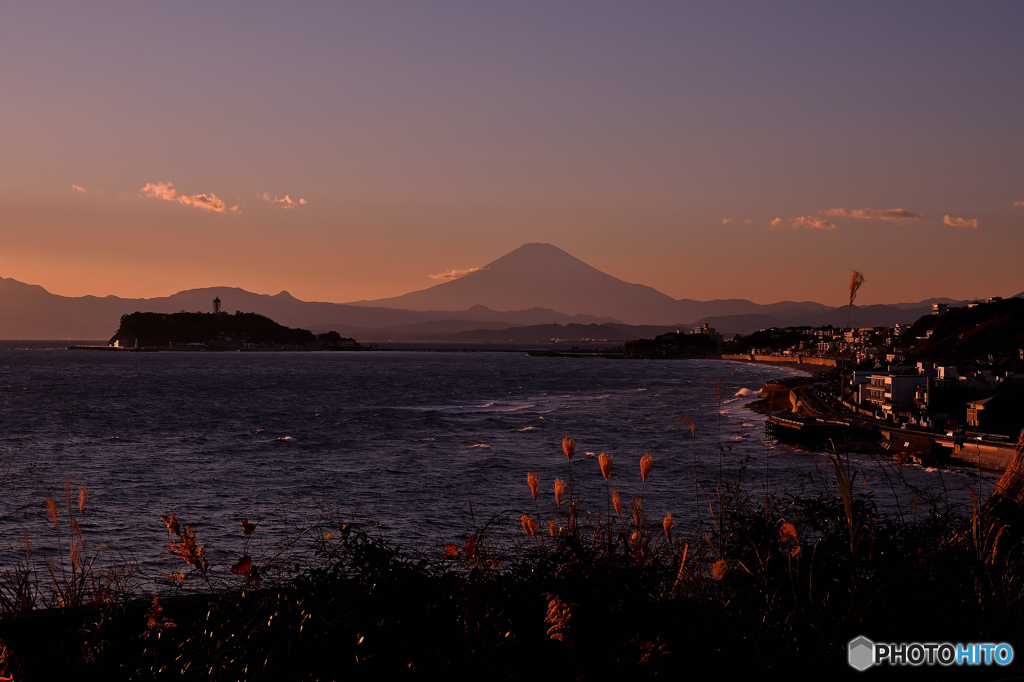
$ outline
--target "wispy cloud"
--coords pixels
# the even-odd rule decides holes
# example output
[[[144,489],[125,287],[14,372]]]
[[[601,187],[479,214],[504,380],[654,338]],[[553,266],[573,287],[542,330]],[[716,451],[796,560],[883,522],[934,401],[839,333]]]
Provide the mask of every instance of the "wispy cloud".
[[[779,217],[774,218],[770,223],[770,227],[774,228],[779,226],[783,223],[783,219]]]
[[[727,225],[735,221],[731,218],[723,218],[722,221],[722,226]]]
[[[148,183],[140,189],[139,196],[177,202],[187,206],[191,206],[212,212],[223,212],[226,208],[225,202],[215,195],[206,193],[190,195],[181,194],[173,187],[173,183],[167,182],[160,182],[156,183]],[[230,209],[237,212],[237,205]]]
[[[477,271],[482,268],[476,267],[478,268],[462,269],[454,269],[437,274],[431,274],[427,275],[432,279],[445,280],[455,280]]]
[[[301,198],[294,200],[287,194],[282,198],[278,198],[277,196],[273,196],[269,193],[263,192],[265,193],[257,193],[257,197],[269,203],[279,205],[284,209],[288,210],[293,209],[299,205],[305,205],[308,203],[305,199]]]
[[[944,215],[943,221],[946,225],[954,227],[978,228],[979,224],[977,219],[968,219],[957,217],[952,217],[948,215]]]
[[[1017,202],[1013,202],[1013,206],[1018,207],[1024,207],[1024,201],[1015,201]]]
[[[216,212],[223,212],[226,206],[223,200],[212,194],[204,194],[206,193],[188,196],[182,195],[177,196],[177,201],[182,204]]]
[[[87,190],[84,188],[75,184],[71,184],[72,189],[76,190],[81,193],[85,193]]]
[[[801,229],[799,228],[812,229],[833,230],[837,227],[832,223],[823,219],[810,216],[802,216],[788,220],[790,226],[794,229]]]
[[[834,217],[848,217],[861,219],[891,221],[903,223],[918,220],[924,217],[923,214],[910,211],[901,208],[887,209],[871,209],[869,208],[848,210],[843,208],[835,208],[823,212],[827,215]]]

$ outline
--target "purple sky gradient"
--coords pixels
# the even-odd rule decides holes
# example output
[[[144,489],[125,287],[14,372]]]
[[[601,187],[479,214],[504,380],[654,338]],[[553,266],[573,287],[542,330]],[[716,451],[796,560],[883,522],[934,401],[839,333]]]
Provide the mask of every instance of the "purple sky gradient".
[[[550,242],[616,277],[653,286],[674,297],[844,302],[851,267],[868,277],[857,303],[1012,295],[1024,290],[1017,256],[1023,246],[1024,154],[1024,3],[309,3],[175,3],[158,8],[150,4],[99,2],[86,4],[8,3],[0,9],[0,274],[70,295],[155,296],[200,286],[224,285],[337,302],[392,296],[432,285],[429,274],[481,266],[527,241]],[[880,212],[898,208],[921,217],[885,221]],[[172,183],[159,199],[143,186]]]

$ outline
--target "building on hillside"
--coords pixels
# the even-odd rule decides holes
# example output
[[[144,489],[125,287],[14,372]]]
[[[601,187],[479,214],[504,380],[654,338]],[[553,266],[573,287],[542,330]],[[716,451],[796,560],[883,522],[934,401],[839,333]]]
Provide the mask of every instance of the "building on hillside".
[[[929,377],[917,375],[907,374],[874,373],[870,375],[869,380],[859,386],[858,397],[862,405],[873,407],[876,415],[883,418],[896,420],[899,412],[912,411],[916,404],[918,387],[927,383]]]
[[[1024,426],[1024,396],[1017,394],[1004,394],[1003,393],[968,402],[966,419],[968,427],[985,433],[1002,435],[1011,437],[1017,435]]]
[[[715,328],[712,328],[705,322],[702,326],[695,327],[692,334],[703,334],[708,336],[717,344],[721,344],[723,340],[722,334],[718,333]]]

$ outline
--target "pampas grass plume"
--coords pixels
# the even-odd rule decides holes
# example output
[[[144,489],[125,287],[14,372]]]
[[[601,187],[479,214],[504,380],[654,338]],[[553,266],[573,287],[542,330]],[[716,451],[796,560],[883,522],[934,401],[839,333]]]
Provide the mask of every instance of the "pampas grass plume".
[[[612,503],[618,517],[621,518],[622,514],[621,495],[616,489],[612,489]]]
[[[653,457],[649,454],[645,454],[640,461],[640,469],[642,482],[646,482],[647,479],[653,465]]]
[[[537,499],[539,492],[539,481],[540,481],[538,472],[529,472],[527,476],[528,485],[529,485],[533,499]]]
[[[56,506],[55,500],[51,497],[47,497],[46,500],[47,515],[56,528],[58,528],[58,524]]]
[[[672,537],[671,537],[674,524],[673,520],[670,512],[665,514],[666,515],[663,521],[663,528],[665,532],[667,540],[671,543]]]
[[[607,482],[609,478],[612,468],[612,458],[605,453],[601,453],[598,457],[598,461],[602,475]]]
[[[565,481],[559,478],[554,481],[554,490],[556,506],[560,507],[563,501],[563,498],[566,487]]]
[[[535,536],[539,528],[537,522],[524,513],[521,518],[521,523],[524,530],[528,536]]]
[[[849,304],[851,307],[855,300],[858,292],[865,281],[864,274],[853,269],[849,286]]]
[[[574,439],[565,435],[562,442],[563,451],[568,459],[570,459],[574,456],[576,448],[576,444]]]

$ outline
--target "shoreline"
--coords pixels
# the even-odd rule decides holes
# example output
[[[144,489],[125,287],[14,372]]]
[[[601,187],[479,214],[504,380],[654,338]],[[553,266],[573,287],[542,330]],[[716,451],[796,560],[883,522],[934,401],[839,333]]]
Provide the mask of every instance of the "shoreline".
[[[812,375],[824,373],[831,371],[836,368],[834,364],[804,362],[800,361],[782,360],[767,359],[774,356],[761,356],[733,355],[722,354],[719,359],[726,361],[736,362],[748,364],[757,364],[769,366],[779,366],[802,371],[808,375]]]

